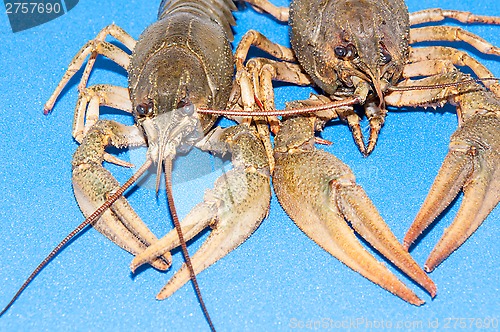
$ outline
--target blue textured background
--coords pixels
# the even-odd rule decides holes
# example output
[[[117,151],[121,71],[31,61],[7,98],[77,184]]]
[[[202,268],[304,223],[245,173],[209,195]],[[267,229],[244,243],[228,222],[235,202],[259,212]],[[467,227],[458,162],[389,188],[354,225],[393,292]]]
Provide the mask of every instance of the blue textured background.
[[[438,296],[433,300],[407,278],[395,271],[427,303],[419,308],[409,305],[344,266],[309,240],[286,215],[273,196],[269,216],[246,243],[197,277],[205,300],[216,326],[222,331],[289,330],[296,322],[309,323],[330,321],[333,330],[344,322],[353,330],[362,330],[371,323],[374,329],[391,324],[420,330],[427,327],[429,320],[443,328],[448,318],[500,318],[500,272],[497,259],[499,255],[500,208],[495,209],[476,233],[431,275],[438,287]],[[77,80],[72,80],[50,116],[43,116],[42,108],[75,53],[103,27],[114,22],[136,37],[156,18],[157,1],[106,0],[97,2],[83,1],[67,14],[44,25],[16,34],[11,33],[5,12],[0,13],[0,220],[0,307],[6,304],[31,271],[59,241],[83,219],[72,192],[70,160],[77,145],[71,137],[72,114],[77,97]],[[184,287],[167,300],[159,302],[154,299],[156,294],[182,262],[181,253],[176,251],[174,270],[164,273],[147,268],[133,276],[128,267],[132,257],[91,228],[73,241],[34,281],[9,311],[0,320],[0,331],[80,330],[85,331],[120,330],[208,330],[191,285]],[[433,112],[416,109],[400,110],[389,115],[374,153],[368,158],[361,157],[346,126],[337,123],[327,128],[322,136],[335,142],[328,149],[349,165],[397,237],[401,240],[421,205],[446,153],[449,138],[458,124],[452,106]],[[157,202],[151,189],[138,188],[128,197],[138,212],[160,237],[171,226],[163,194]],[[255,28],[279,43],[287,44],[287,27],[247,9],[237,15],[236,42],[248,28]],[[500,1],[407,0],[410,11],[438,6],[500,16]],[[202,197],[204,187],[211,187],[212,175],[191,182],[179,181],[173,190],[181,217]],[[460,203],[459,198],[412,251],[414,258],[422,265],[433,246],[454,217]],[[108,60],[100,58],[89,83],[126,84],[125,72]],[[466,28],[496,45],[500,45],[500,27],[473,25]],[[283,107],[283,101],[307,97],[309,90],[281,86],[277,91],[278,107]],[[463,44],[453,44],[467,50],[490,68],[496,76],[500,76],[500,58],[482,55]],[[130,170],[110,167],[122,183],[131,174]],[[128,116],[118,116],[122,121],[130,123]],[[176,178],[183,178],[178,166]]]

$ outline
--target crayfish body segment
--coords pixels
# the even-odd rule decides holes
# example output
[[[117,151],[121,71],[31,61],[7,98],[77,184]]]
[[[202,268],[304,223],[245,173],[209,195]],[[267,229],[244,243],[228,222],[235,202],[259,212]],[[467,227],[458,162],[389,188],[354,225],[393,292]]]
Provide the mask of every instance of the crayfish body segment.
[[[356,84],[369,84],[379,98],[383,97],[381,93],[382,87],[399,80],[404,65],[408,56],[409,22],[406,6],[403,1],[357,1],[349,0],[309,1],[293,0],[290,6],[291,43],[300,63],[311,76],[317,85],[328,94],[333,95],[340,89],[350,89],[355,92],[360,89]],[[353,81],[353,77],[360,78],[357,82]],[[318,20],[317,13],[321,13]]]
[[[366,156],[373,150],[386,113],[383,98],[386,88],[399,80],[408,58],[408,48],[410,24],[407,8],[403,0],[387,0],[383,1],[373,0],[333,0],[313,1],[293,0],[290,6],[290,39],[292,47],[301,65],[319,87],[327,94],[331,96],[348,93],[361,98],[370,121],[371,129],[368,148],[365,146],[359,125],[359,119],[351,110],[341,116],[350,125],[356,144]]]
[[[214,23],[211,17],[198,11],[199,2],[170,4],[164,1],[160,7],[159,20],[146,29],[140,37],[131,57],[129,72],[129,92],[134,116],[138,125],[142,126],[148,139],[150,157],[160,163],[159,157],[171,158],[177,149],[186,150],[202,137],[213,125],[215,117],[204,114],[194,114],[195,109],[200,107],[223,108],[227,103],[232,84],[233,62],[228,36],[232,37],[230,26],[234,21],[230,12],[233,8],[226,3],[225,9],[229,14],[229,18],[217,16]],[[217,4],[207,1],[207,6],[217,8]],[[188,119],[199,118],[199,123]],[[225,23],[222,27],[218,22]]]

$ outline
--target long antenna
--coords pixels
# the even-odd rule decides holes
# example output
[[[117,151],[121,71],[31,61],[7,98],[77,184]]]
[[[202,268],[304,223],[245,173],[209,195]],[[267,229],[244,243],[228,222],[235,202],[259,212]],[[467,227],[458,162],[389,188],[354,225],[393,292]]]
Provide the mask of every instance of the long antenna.
[[[294,109],[274,110],[269,110],[246,112],[242,110],[218,110],[201,108],[196,110],[198,113],[219,115],[240,116],[288,116],[312,113],[324,110],[346,106],[350,106],[361,102],[361,99],[357,97],[353,97],[347,99],[331,102],[319,105],[309,106]],[[405,91],[422,90],[439,89],[467,84],[475,82],[494,81],[500,80],[500,78],[490,77],[486,78],[473,78],[457,82],[444,83],[431,85],[401,86],[403,87],[391,86],[386,89],[389,91]],[[259,104],[258,99],[256,104]],[[261,105],[258,106],[262,109]]]
[[[215,332],[215,328],[212,321],[202,297],[201,292],[199,287],[194,269],[188,252],[186,243],[183,235],[178,217],[174,203],[172,189],[172,183],[171,179],[172,169],[172,160],[169,158],[167,158],[164,163],[165,181],[167,196],[168,203],[170,211],[172,216],[173,222],[179,238],[184,259],[190,273],[190,277],[196,294],[199,300],[202,310],[207,321],[210,327],[211,331]]]
[[[344,106],[350,106],[361,102],[361,99],[358,97],[353,97],[342,100],[329,102],[324,104],[303,107],[295,109],[276,110],[272,110],[256,111],[246,112],[242,110],[222,110],[202,109],[204,108],[197,109],[198,114],[199,113],[220,115],[241,116],[289,116],[310,113],[319,112],[317,111],[327,110]]]
[[[109,196],[106,202],[105,202],[70,233],[63,239],[35,269],[19,289],[4,309],[0,313],[0,317],[7,311],[31,282],[38,274],[61,250],[67,243],[89,225],[96,221],[117,199],[121,197],[126,190],[135,182],[136,182],[149,167],[153,163],[149,158],[139,169],[136,173],[125,182],[116,192]]]
[[[400,87],[396,86],[392,86],[388,87],[388,91],[404,91],[423,90],[440,89],[448,87],[451,87],[473,83],[488,81],[496,81],[500,80],[500,78],[490,77],[492,78],[472,78],[464,80],[458,82],[440,83],[428,85],[403,86]]]

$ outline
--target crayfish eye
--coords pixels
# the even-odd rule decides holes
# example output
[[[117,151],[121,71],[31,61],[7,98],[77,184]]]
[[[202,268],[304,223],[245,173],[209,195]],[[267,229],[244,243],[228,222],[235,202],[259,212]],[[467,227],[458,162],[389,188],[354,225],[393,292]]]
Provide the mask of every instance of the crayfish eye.
[[[383,43],[380,43],[381,49],[381,53],[380,51],[381,57],[381,63],[385,65],[385,64],[389,63],[392,59],[392,57],[386,47]]]
[[[147,102],[149,103],[143,103],[139,104],[136,108],[136,112],[139,117],[147,117],[152,115],[153,113],[153,105],[154,105],[152,101]]]
[[[337,57],[346,60],[351,60],[357,57],[357,52],[356,47],[352,44],[347,44],[349,45],[345,46],[340,45],[335,47],[334,51]]]
[[[144,105],[142,104],[141,104],[137,106],[136,109],[137,114],[141,116],[144,116],[146,112],[146,109]]]
[[[358,56],[356,48],[353,44],[350,44],[346,46],[347,52],[347,56],[349,59],[353,59],[357,57]]]
[[[177,109],[179,109],[182,115],[186,116],[190,116],[194,114],[194,106],[187,96],[185,96],[179,101],[177,105]]]
[[[387,55],[382,55],[381,60],[383,64],[386,64],[390,62],[392,58],[391,57],[388,53]]]
[[[194,105],[192,104],[187,104],[181,108],[181,113],[185,116],[192,116],[194,113]]]
[[[336,46],[334,49],[335,55],[340,58],[343,58],[347,56],[348,54],[348,50],[343,46]]]

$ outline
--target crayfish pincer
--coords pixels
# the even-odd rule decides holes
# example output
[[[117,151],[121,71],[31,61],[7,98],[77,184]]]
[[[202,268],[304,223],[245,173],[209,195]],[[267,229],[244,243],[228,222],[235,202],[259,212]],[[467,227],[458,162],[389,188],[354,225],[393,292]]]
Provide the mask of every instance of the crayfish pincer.
[[[264,147],[256,130],[244,124],[224,129],[218,127],[201,142],[203,148],[213,152],[222,153],[231,152],[233,168],[217,179],[213,189],[205,192],[204,201],[195,206],[182,222],[181,226],[187,240],[191,239],[208,227],[212,229],[211,233],[192,258],[193,270],[197,274],[225,256],[245,241],[258,227],[268,212],[271,198],[269,165]],[[159,256],[163,255],[179,245],[179,240],[175,231],[171,231],[161,239],[147,248],[144,252],[136,256],[131,265],[133,271],[141,265],[149,262]],[[190,277],[187,265],[183,265],[156,297],[163,300],[168,297],[189,281]]]
[[[287,213],[300,229],[321,247],[352,269],[377,284],[410,303],[420,305],[424,303],[386,268],[364,249],[345,220],[350,222],[353,229],[378,251],[430,293],[433,298],[436,294],[436,287],[432,281],[405,250],[390,230],[363,189],[355,183],[355,178],[349,167],[331,154],[315,148],[314,128],[316,118],[302,116],[285,119],[275,140],[275,155],[276,163],[274,172],[273,183],[279,202]]]
[[[435,85],[458,82],[464,83],[457,86],[451,86],[445,89],[437,88],[426,91],[425,100],[420,95],[417,101],[414,94],[410,92],[395,91],[386,97],[387,102],[395,106],[424,104],[437,106],[447,101],[457,105],[459,125],[455,133],[451,136],[448,153],[429,191],[428,195],[404,239],[404,245],[407,250],[424,231],[451,203],[462,189],[464,194],[462,203],[453,223],[444,232],[443,236],[435,246],[425,263],[425,269],[429,272],[433,270],[454,251],[460,247],[478,228],[500,201],[500,97],[482,86],[470,80],[469,76],[457,71],[418,80],[409,80],[404,83],[404,87],[417,87],[423,85]]]

